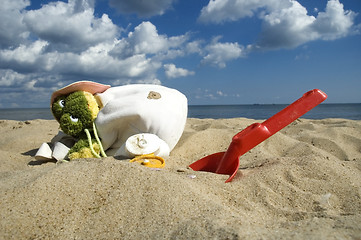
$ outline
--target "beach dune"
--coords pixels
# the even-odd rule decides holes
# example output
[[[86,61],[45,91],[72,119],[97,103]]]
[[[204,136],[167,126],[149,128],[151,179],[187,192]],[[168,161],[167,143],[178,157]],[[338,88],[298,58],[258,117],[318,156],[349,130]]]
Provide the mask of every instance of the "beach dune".
[[[228,119],[188,119],[185,130],[180,141],[172,152],[163,169],[153,169],[111,157],[100,159],[80,159],[65,163],[35,161],[34,155],[43,142],[49,142],[60,128],[55,120],[35,120],[23,122],[0,119],[0,239],[214,239],[361,239],[361,121],[341,119],[309,120],[300,118],[240,158],[240,172],[231,183],[224,183],[228,176],[205,172],[196,172],[186,167],[200,158],[213,153],[226,150],[233,136],[256,120],[241,118]]]

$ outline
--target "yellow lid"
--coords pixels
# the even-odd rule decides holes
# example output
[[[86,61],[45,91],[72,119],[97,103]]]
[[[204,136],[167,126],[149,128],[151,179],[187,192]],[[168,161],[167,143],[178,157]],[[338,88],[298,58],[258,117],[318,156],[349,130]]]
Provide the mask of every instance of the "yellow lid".
[[[153,153],[149,154],[146,154],[137,156],[129,161],[132,162],[137,162],[147,167],[154,168],[163,168],[165,165],[165,160],[161,157],[153,155],[155,154]]]

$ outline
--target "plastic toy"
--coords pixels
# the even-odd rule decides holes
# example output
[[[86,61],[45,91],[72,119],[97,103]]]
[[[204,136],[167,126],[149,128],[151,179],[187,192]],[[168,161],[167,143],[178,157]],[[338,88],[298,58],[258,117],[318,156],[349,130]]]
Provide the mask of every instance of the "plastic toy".
[[[134,162],[138,162],[149,167],[164,167],[164,157],[168,157],[171,151],[177,143],[183,132],[187,116],[187,100],[185,96],[176,90],[157,85],[138,84],[115,87],[87,81],[81,81],[70,85],[53,93],[51,99],[51,108],[55,119],[59,122],[62,132],[52,140],[52,148],[46,142],[41,146],[36,155],[36,159],[50,159],[55,158],[56,160],[81,158],[113,156],[120,158],[135,158]]]
[[[262,123],[254,123],[235,135],[232,139],[229,147],[226,152],[220,152],[205,157],[191,164],[189,167],[196,171],[205,171],[220,174],[226,174],[230,176],[225,182],[231,182],[238,170],[240,162],[239,158],[244,154],[277,132],[291,123],[322,102],[328,97],[322,90],[315,89],[306,93],[299,99]]]

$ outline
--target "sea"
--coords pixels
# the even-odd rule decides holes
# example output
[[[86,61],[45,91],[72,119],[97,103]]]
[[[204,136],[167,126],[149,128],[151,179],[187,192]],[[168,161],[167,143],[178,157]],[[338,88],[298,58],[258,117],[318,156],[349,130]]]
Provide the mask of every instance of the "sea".
[[[252,105],[190,105],[188,109],[188,118],[198,118],[202,119],[207,118],[217,119],[228,118],[239,118],[239,117],[259,120],[263,120],[268,118],[275,114],[287,106],[287,104],[256,104]],[[313,119],[340,118],[355,120],[361,120],[361,103],[354,103],[352,104],[321,104],[302,116],[302,118]],[[53,118],[49,108],[10,108],[6,109],[0,109],[0,120],[12,120],[23,121],[37,119],[44,119],[48,120]]]

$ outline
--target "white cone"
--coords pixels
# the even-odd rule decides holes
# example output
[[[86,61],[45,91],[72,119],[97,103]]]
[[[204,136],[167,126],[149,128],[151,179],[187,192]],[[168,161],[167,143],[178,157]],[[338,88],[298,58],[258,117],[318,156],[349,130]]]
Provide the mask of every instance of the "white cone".
[[[35,159],[38,160],[48,160],[52,159],[52,151],[50,147],[47,143],[43,143],[40,147],[35,155]]]
[[[66,158],[68,153],[70,149],[67,146],[60,142],[56,142],[54,146],[54,148],[52,156],[55,159],[59,161],[60,160],[62,160]]]

